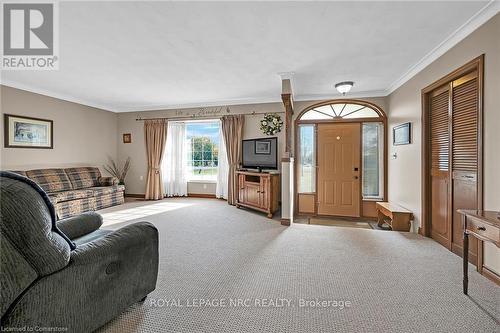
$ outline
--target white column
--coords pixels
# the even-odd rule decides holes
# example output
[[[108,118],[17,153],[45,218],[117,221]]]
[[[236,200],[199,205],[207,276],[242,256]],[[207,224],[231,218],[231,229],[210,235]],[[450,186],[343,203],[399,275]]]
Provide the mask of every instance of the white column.
[[[281,162],[281,224],[286,225],[293,223],[294,201],[294,183],[293,178],[294,173],[293,169],[294,161],[292,157]]]

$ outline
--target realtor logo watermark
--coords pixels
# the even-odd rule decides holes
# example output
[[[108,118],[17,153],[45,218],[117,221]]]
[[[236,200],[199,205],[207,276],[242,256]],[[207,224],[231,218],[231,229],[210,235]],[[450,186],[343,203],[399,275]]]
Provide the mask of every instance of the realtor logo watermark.
[[[3,31],[2,38],[2,53],[1,66],[2,70],[57,70],[59,61],[58,52],[58,4],[55,2],[32,2],[26,3],[16,2],[2,4]]]
[[[300,298],[296,299],[284,298],[211,298],[213,299],[199,298],[182,299],[176,298],[148,298],[149,306],[156,308],[162,308],[166,307],[177,308],[249,308],[253,307],[258,308],[288,308],[292,307],[303,308],[329,308],[337,310],[342,310],[352,307],[352,302],[348,300],[324,299],[312,299]]]

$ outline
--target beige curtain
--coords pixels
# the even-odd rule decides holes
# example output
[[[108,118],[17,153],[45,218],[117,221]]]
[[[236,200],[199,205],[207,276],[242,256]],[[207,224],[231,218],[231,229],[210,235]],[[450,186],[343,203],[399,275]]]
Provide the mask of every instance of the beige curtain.
[[[228,179],[228,204],[235,205],[238,196],[236,172],[241,160],[242,139],[244,120],[244,115],[229,115],[221,118],[223,136],[226,144],[227,158],[229,166]]]
[[[166,141],[166,134],[167,130],[166,126],[166,122],[163,118],[162,120],[146,120],[144,124],[145,140],[148,165],[148,169],[145,198],[147,200],[161,200],[164,196],[163,183],[161,177],[161,172],[160,168]]]

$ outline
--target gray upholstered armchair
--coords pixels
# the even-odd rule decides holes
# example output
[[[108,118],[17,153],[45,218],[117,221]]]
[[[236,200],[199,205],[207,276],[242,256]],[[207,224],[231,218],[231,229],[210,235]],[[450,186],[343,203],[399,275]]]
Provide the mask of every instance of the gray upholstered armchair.
[[[158,231],[152,224],[145,222],[132,224],[115,231],[101,230],[102,217],[95,213],[89,213],[56,222],[54,208],[41,188],[27,178],[8,172],[0,172],[0,228],[1,264],[0,268],[1,324],[3,329],[18,327],[42,327],[65,328],[71,332],[90,332],[108,322],[132,304],[143,299],[155,289],[158,267]]]

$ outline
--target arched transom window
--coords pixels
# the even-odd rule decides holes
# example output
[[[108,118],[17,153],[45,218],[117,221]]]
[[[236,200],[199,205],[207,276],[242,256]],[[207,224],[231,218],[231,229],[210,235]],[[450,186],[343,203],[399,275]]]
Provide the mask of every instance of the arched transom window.
[[[334,103],[315,107],[307,111],[301,116],[300,120],[328,120],[343,119],[366,118],[377,118],[381,116],[377,111],[369,106],[365,105],[350,103]]]

